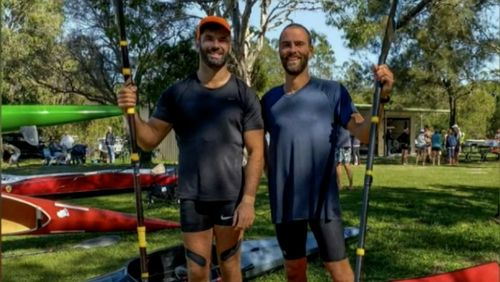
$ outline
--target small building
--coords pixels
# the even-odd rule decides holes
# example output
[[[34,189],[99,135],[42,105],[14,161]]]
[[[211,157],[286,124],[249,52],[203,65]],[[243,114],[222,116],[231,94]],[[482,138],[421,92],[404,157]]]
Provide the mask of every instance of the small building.
[[[449,109],[437,109],[415,108],[394,107],[390,105],[385,107],[383,116],[378,127],[377,138],[377,145],[374,153],[378,156],[383,156],[388,154],[385,144],[385,133],[391,128],[393,138],[396,139],[403,131],[407,127],[409,128],[410,136],[410,144],[411,148],[410,152],[415,152],[415,145],[413,141],[416,138],[418,130],[424,127],[423,119],[424,115],[439,115],[447,119],[449,114]],[[357,108],[363,116],[369,116],[371,113],[371,104],[356,104]]]
[[[413,141],[416,137],[418,130],[424,126],[423,121],[423,116],[433,114],[443,115],[443,118],[448,118],[449,110],[445,109],[406,108],[398,108],[390,106],[390,105],[386,107],[379,126],[377,134],[377,145],[375,149],[375,154],[378,156],[382,156],[387,155],[386,148],[384,140],[386,131],[391,128],[393,136],[395,139],[402,133],[404,128],[408,126],[410,133],[411,152],[415,151],[415,145]],[[175,138],[175,133],[171,132],[160,144],[158,158],[165,161],[175,163],[178,161],[178,150]],[[363,116],[369,116],[371,112],[371,104],[356,104],[357,108]],[[146,117],[145,112],[141,111],[143,117]]]

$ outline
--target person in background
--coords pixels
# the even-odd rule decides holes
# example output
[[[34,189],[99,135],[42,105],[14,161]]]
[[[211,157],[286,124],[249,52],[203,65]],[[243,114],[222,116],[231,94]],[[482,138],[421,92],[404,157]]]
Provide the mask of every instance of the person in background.
[[[447,151],[448,163],[450,165],[456,165],[456,159],[455,159],[457,155],[455,152],[456,148],[458,142],[455,134],[454,133],[452,128],[449,128],[446,137],[446,147]]]
[[[115,159],[115,152],[114,148],[115,142],[115,137],[112,131],[112,127],[108,125],[107,130],[105,137],[105,144],[107,149],[108,157],[107,159],[108,163],[114,163]]]
[[[462,150],[461,147],[462,143],[463,145],[465,135],[464,135],[457,124],[454,124],[452,127],[452,132],[455,136],[457,144],[456,144],[454,152],[454,159],[455,165],[458,165],[459,163],[459,157]]]
[[[361,164],[360,153],[360,140],[354,136],[351,136],[352,143],[352,155],[353,163],[356,167],[357,166]]]
[[[231,28],[224,18],[209,16],[201,20],[196,31],[195,41],[199,54],[198,71],[169,87],[161,96],[156,106],[156,110],[147,122],[142,120],[138,114],[135,115],[138,145],[145,150],[153,150],[173,128],[179,149],[179,167],[178,196],[180,200],[180,217],[182,236],[185,247],[189,281],[210,281],[209,273],[211,265],[212,245],[214,241],[220,269],[223,281],[234,282],[242,281],[240,258],[240,246],[245,230],[252,226],[255,216],[254,206],[256,193],[264,167],[264,136],[261,109],[257,95],[245,83],[230,72],[227,63],[231,46]],[[118,105],[124,109],[136,106],[136,87],[130,85],[121,89],[118,96]],[[242,166],[244,147],[248,155],[246,165]]]
[[[60,142],[58,143],[54,137],[50,137],[49,142],[48,148],[49,148],[50,157],[49,161],[47,165],[58,164],[65,164],[66,156],[64,153],[64,150],[60,144]]]
[[[50,151],[49,144],[45,142],[42,142],[41,145],[42,149],[42,153],[44,160],[42,161],[42,165],[49,165],[52,159],[51,153]]]
[[[433,134],[432,130],[426,125],[425,127],[424,125],[424,134],[426,145],[426,151],[425,153],[426,155],[424,159],[424,162],[431,162],[431,151],[432,142],[431,138]]]
[[[66,164],[70,163],[71,159],[71,152],[74,145],[74,138],[70,135],[68,133],[64,133],[62,137],[61,138],[60,145],[62,149],[62,152],[64,156],[64,158],[62,161],[62,163]]]
[[[60,145],[63,149],[70,150],[71,150],[74,144],[74,138],[70,135],[68,133],[64,133],[62,137],[61,138]]]
[[[431,139],[431,154],[432,164],[435,165],[437,159],[437,164],[439,167],[440,163],[441,155],[442,137],[440,131],[436,128],[435,131],[432,136]]]
[[[269,90],[261,100],[265,127],[270,139],[267,155],[269,192],[272,221],[275,225],[277,239],[285,260],[285,272],[288,281],[307,281],[307,273],[306,242],[308,226],[310,227],[318,243],[320,255],[333,281],[354,281],[354,275],[346,254],[337,181],[335,150],[340,139],[338,128],[342,127],[358,138],[362,143],[368,143],[371,119],[363,117],[356,109],[346,88],[336,81],[318,79],[309,75],[308,60],[314,55],[310,31],[301,24],[293,23],[285,27],[279,36],[279,55],[285,71],[285,83]],[[381,111],[383,111],[383,103],[388,102],[393,80],[392,74],[385,64],[373,67],[375,78],[383,84],[381,95]]]
[[[342,171],[342,167],[344,167],[349,183],[347,190],[352,190],[353,186],[353,175],[351,167],[351,157],[352,153],[351,142],[351,137],[350,132],[346,129],[339,127],[338,137],[336,149],[336,162],[337,160],[336,168],[337,178],[336,176],[338,190],[342,190],[343,188],[341,181]]]
[[[419,162],[419,158],[422,162],[422,165],[425,166],[426,157],[427,153],[427,141],[425,135],[425,129],[421,128],[423,129],[420,129],[419,133],[415,140],[416,154],[416,164],[417,166]]]
[[[400,145],[401,153],[401,164],[406,165],[408,164],[408,159],[410,140],[409,130],[406,126],[403,131],[398,137],[397,140]]]
[[[392,130],[392,128],[388,128],[386,131],[385,138],[385,148],[386,156],[391,156],[392,148],[393,148],[394,138]]]
[[[3,143],[3,150],[4,152],[8,152],[10,155],[9,160],[8,162],[9,166],[14,166],[19,167],[19,159],[21,155],[21,150],[17,147],[9,143]]]

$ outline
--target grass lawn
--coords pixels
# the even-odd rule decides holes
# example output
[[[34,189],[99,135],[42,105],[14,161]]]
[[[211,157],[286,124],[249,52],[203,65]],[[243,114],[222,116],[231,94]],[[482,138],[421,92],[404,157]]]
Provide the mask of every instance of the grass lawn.
[[[370,203],[364,267],[364,281],[386,281],[392,278],[412,277],[453,270],[489,261],[500,261],[500,226],[491,219],[496,214],[500,180],[500,163],[494,160],[484,163],[477,162],[463,163],[457,167],[403,166],[388,162],[378,161],[374,169],[374,181],[370,196]],[[113,233],[120,236],[119,242],[112,246],[88,249],[78,248],[74,246],[84,240],[110,234],[97,234],[93,233],[41,236],[20,236],[2,237],[2,253],[3,281],[82,281],[116,269],[138,254],[136,233]],[[340,191],[345,226],[357,226],[359,222],[364,166],[353,167],[355,178],[355,191]],[[63,201],[76,204],[133,213],[135,209],[133,193],[74,199],[67,198]],[[266,182],[263,178],[256,204],[257,219],[252,229],[247,232],[246,238],[261,238],[275,235],[268,208]],[[148,251],[181,243],[179,230],[168,230],[147,234]],[[146,216],[178,220],[178,210],[174,204],[155,203],[152,207],[144,206]],[[312,259],[309,269],[310,281],[328,281],[319,259]],[[255,279],[255,281],[284,281],[283,269]],[[355,261],[355,251],[357,240],[347,246],[352,265]]]

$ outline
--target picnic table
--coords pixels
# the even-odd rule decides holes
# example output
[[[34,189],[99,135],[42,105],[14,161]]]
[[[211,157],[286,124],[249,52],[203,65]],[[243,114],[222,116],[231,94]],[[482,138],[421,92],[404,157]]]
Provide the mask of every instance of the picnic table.
[[[463,152],[465,155],[465,160],[470,161],[472,160],[472,155],[479,154],[481,161],[486,161],[488,153],[497,154],[497,160],[500,159],[500,141],[490,139],[488,140],[477,139],[479,140],[471,139],[467,139],[462,146]]]

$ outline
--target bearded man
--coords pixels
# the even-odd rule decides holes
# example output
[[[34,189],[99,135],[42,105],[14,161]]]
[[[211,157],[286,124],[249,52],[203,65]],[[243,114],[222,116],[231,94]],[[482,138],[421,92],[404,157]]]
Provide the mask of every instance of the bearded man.
[[[201,20],[196,31],[196,45],[199,52],[199,66],[197,72],[171,86],[161,95],[152,118],[145,122],[136,114],[137,140],[140,147],[145,150],[153,150],[173,128],[174,128],[179,149],[179,171],[178,194],[180,201],[180,212],[182,236],[185,247],[189,281],[209,281],[209,276],[212,241],[215,237],[217,255],[223,281],[241,281],[240,256],[240,246],[244,230],[251,226],[255,217],[254,206],[255,196],[263,168],[263,124],[259,101],[255,93],[242,81],[229,72],[226,64],[231,47],[231,28],[224,18],[209,16]],[[124,109],[136,106],[136,86],[126,86],[118,93],[118,105]],[[248,154],[247,164],[243,166],[243,150],[244,146]]]
[[[335,151],[339,138],[339,128],[344,128],[363,143],[368,143],[370,118],[364,119],[357,111],[346,88],[338,82],[311,77],[308,70],[308,61],[313,55],[311,35],[307,28],[299,24],[293,23],[284,28],[279,39],[279,53],[285,73],[285,83],[270,90],[262,99],[262,107],[265,129],[269,136],[269,145],[266,156],[268,171],[270,200],[272,220],[275,225],[277,238],[285,260],[285,270],[288,281],[307,281],[306,241],[308,224],[312,230],[318,243],[321,258],[333,281],[351,282],[355,279],[346,254],[340,210],[339,193],[336,180]],[[375,78],[383,84],[381,104],[388,101],[393,82],[393,75],[385,65],[374,66]]]

